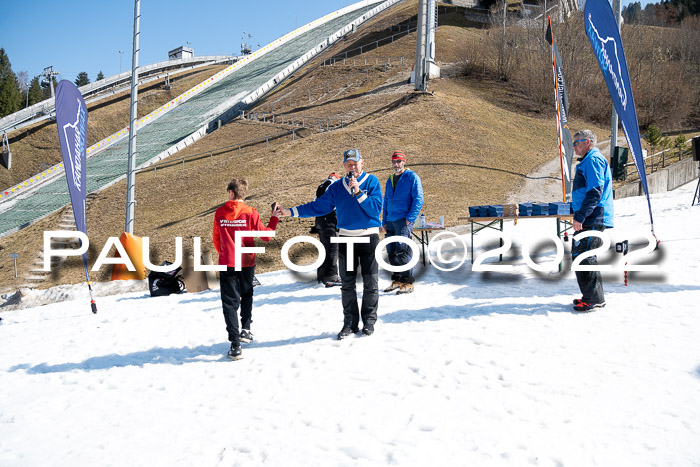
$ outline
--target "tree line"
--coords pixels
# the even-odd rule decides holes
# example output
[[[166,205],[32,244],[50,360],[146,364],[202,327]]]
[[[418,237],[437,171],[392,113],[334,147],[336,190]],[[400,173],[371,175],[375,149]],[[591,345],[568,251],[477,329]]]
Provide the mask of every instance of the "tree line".
[[[622,16],[626,24],[640,24],[654,26],[670,26],[679,24],[685,19],[691,16],[696,16],[700,15],[700,2],[697,0],[671,0],[653,4],[654,3],[647,4],[643,9],[639,1],[631,3],[622,8]]]
[[[690,15],[672,27],[659,27],[624,23],[621,31],[640,126],[644,132],[653,124],[666,131],[700,128],[700,16]],[[471,39],[464,52],[464,74],[474,77],[500,80],[518,92],[528,110],[539,112],[553,112],[554,100],[551,47],[545,40],[545,23],[541,20],[526,22],[508,16],[505,29],[501,17],[495,11],[493,25],[481,39]],[[610,124],[612,105],[605,83],[585,32],[583,12],[575,12],[570,18],[554,26],[554,36],[562,57],[562,62],[570,103],[569,115],[605,126]]]
[[[3,47],[0,49],[0,118],[47,99],[51,97],[51,90],[48,82],[43,79],[42,75],[35,76],[30,80],[27,71],[22,71],[15,73],[12,69],[10,60]],[[78,74],[74,82],[79,87],[90,83],[88,73],[83,71]],[[100,71],[97,76],[97,80],[105,79],[103,73]],[[55,77],[51,77],[55,89],[57,83]]]

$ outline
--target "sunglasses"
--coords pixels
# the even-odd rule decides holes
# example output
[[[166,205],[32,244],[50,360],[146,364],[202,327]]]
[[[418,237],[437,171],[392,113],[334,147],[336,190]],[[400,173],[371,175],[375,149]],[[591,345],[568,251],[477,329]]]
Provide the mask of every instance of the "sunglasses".
[[[588,139],[582,139],[574,141],[572,145],[575,146],[576,146],[580,143],[585,141]]]

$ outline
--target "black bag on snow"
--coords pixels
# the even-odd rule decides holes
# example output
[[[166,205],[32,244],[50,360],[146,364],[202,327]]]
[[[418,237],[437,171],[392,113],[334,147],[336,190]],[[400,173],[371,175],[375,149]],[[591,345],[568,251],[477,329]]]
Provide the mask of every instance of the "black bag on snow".
[[[186,292],[186,288],[180,273],[183,268],[179,267],[169,272],[164,272],[150,271],[148,278],[150,293],[152,297],[165,296],[172,294],[177,294]],[[171,265],[172,263],[165,261],[160,266]]]

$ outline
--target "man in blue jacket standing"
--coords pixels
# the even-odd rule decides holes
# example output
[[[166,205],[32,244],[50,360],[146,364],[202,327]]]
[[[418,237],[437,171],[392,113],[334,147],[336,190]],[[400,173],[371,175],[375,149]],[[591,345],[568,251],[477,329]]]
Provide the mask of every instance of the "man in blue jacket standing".
[[[392,168],[394,173],[387,179],[384,196],[384,205],[382,221],[382,228],[387,236],[403,236],[410,239],[413,226],[420,213],[424,200],[421,178],[413,171],[405,168],[406,156],[402,151],[398,150],[392,154]],[[411,250],[408,244],[395,242],[387,245],[387,251],[391,266],[402,266],[408,264],[412,257]],[[405,271],[392,273],[392,283],[384,292],[390,292],[398,289],[397,294],[411,293],[414,289],[414,278],[411,269]]]
[[[577,166],[572,189],[573,228],[576,233],[588,231],[602,231],[613,226],[613,202],[611,170],[607,161],[596,146],[598,137],[590,130],[583,130],[574,134],[573,150],[582,160]],[[583,298],[574,300],[574,310],[578,312],[587,312],[605,306],[602,278],[600,271],[579,271],[575,273]],[[603,244],[602,239],[595,237],[588,237],[575,242],[572,248],[572,258],[574,259],[585,252],[598,248]],[[597,257],[593,255],[581,261],[580,265],[597,265]]]
[[[338,252],[344,322],[343,327],[336,337],[340,340],[359,332],[359,319],[362,318],[363,325],[362,334],[366,336],[372,335],[377,318],[378,300],[378,264],[375,257],[375,251],[379,241],[380,216],[382,205],[382,196],[380,183],[376,176],[363,172],[364,161],[358,149],[350,149],[344,152],[344,165],[347,175],[337,182],[330,185],[324,194],[312,202],[289,209],[281,208],[282,216],[305,217],[323,216],[336,209],[337,223],[340,235],[331,239],[340,243]],[[361,309],[359,308],[356,290],[357,267],[360,266],[364,285]]]

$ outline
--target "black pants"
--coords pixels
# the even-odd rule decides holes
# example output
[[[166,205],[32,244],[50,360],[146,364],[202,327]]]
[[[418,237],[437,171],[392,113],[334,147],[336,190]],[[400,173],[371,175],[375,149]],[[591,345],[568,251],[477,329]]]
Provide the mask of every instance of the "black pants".
[[[605,302],[602,281],[602,277],[600,271],[576,271],[575,273],[580,290],[582,294],[582,301],[592,304],[596,304]],[[597,237],[587,237],[578,242],[574,241],[572,249],[572,259],[576,259],[581,254],[602,246],[603,240]],[[581,261],[580,265],[597,265],[597,257],[592,255]],[[598,231],[604,231],[606,227],[584,225],[580,232],[593,230]]]
[[[412,251],[408,244],[398,242],[387,245],[387,250],[389,261],[392,266],[402,266],[408,264],[412,258]],[[411,233],[414,223],[406,224],[406,218],[393,221],[388,221],[386,225],[386,236],[404,236],[411,240]],[[391,277],[392,281],[397,281],[403,283],[414,284],[414,278],[412,275],[413,270],[411,269],[401,272],[393,272]]]
[[[331,238],[337,236],[337,230],[334,228],[326,228],[319,231],[319,238],[326,252],[326,257],[323,263],[317,270],[317,280],[324,283],[328,281],[336,280],[338,276],[338,243],[331,243]]]
[[[241,271],[237,271],[232,267],[228,267],[226,271],[220,271],[220,287],[223,313],[226,324],[226,329],[228,333],[228,339],[231,343],[240,344],[239,333],[238,309],[240,305],[240,315],[242,328],[249,330],[252,320],[253,292],[254,294],[253,282],[255,266],[249,267],[242,267]]]
[[[373,327],[377,319],[378,299],[378,264],[375,257],[375,250],[379,242],[379,234],[371,234],[369,243],[359,244],[354,244],[352,258],[348,258],[348,244],[339,244],[339,271],[342,282],[341,290],[342,294],[342,302],[344,317],[344,325],[353,329],[358,328],[359,320],[361,316],[364,327]],[[361,310],[359,309],[356,288],[356,278],[359,265],[364,285]],[[348,263],[354,264],[353,271],[347,271]]]

